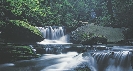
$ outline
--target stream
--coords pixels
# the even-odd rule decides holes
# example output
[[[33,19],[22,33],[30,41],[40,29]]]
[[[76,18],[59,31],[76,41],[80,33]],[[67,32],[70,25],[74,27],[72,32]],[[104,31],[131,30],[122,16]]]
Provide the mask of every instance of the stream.
[[[42,54],[42,56],[41,57],[29,60],[22,60],[11,63],[0,64],[0,71],[79,71],[75,68],[83,69],[81,68],[87,67],[91,70],[89,71],[133,71],[131,64],[131,62],[132,50],[133,46],[118,46],[108,47],[112,49],[107,49],[107,46],[104,50],[102,46],[100,47],[95,48],[95,50],[93,49],[90,50],[90,47],[87,47],[87,50],[89,51],[83,52],[77,52],[77,50],[71,49],[70,50],[71,46],[67,52],[63,53],[63,51],[59,54],[50,54],[52,53],[46,54]],[[84,47],[77,45],[77,48],[81,48],[83,49]],[[66,50],[65,48],[62,50]],[[75,46],[74,44],[73,46]]]
[[[111,46],[101,45],[95,45],[92,47],[91,47],[88,45],[84,46],[80,44],[73,44],[69,42],[69,37],[65,32],[63,27],[54,27],[48,26],[44,27],[37,27],[41,32],[42,33],[45,40],[36,43],[39,45],[39,48],[33,45],[30,46],[36,47],[36,53],[41,54],[41,57],[28,60],[24,60],[16,61],[12,63],[8,63],[0,64],[0,71],[133,71],[131,64],[131,59],[133,56],[133,46],[125,46],[115,45]]]

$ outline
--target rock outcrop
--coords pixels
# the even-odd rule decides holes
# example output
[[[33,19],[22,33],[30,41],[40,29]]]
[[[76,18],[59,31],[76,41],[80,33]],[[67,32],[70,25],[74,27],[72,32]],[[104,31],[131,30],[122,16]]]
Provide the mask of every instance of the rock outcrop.
[[[27,23],[23,21],[17,20],[11,20],[7,22],[1,22],[0,26],[1,30],[1,34],[0,34],[2,39],[6,40],[4,41],[7,42],[22,43],[32,43],[42,41],[44,39],[41,33],[38,29],[33,26],[32,26]]]
[[[95,37],[103,37],[107,39],[107,42],[117,42],[123,40],[124,40],[124,36],[122,32],[122,29],[118,28],[108,27],[98,26],[93,24],[93,23],[91,24],[87,24],[89,25],[82,26],[78,28],[74,31],[72,31],[71,36],[71,42],[76,43],[80,43],[84,41],[87,41]]]

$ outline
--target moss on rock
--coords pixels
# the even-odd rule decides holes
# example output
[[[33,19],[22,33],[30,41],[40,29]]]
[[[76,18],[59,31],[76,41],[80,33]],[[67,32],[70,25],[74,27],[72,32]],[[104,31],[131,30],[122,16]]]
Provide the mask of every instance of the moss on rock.
[[[1,60],[0,63],[12,62],[20,60],[28,60],[34,58],[36,58],[41,57],[39,56],[41,55],[37,54],[36,53],[30,46],[22,45],[5,45],[7,46],[3,45],[0,45],[0,56]]]
[[[4,22],[2,21],[0,22],[0,26],[2,33],[1,31],[1,36],[5,41],[10,42],[14,42],[27,43],[28,42],[29,43],[38,42],[43,40],[43,37],[40,31],[35,27],[30,25],[26,22],[18,20],[12,20]]]
[[[122,32],[122,29],[118,28],[107,27],[99,26],[92,24],[87,24],[89,25],[82,26],[78,28],[74,31],[72,31],[71,36],[72,43],[73,42],[79,43],[83,41],[89,40],[94,37],[103,37],[107,39],[107,42],[117,42],[123,40],[124,40],[124,36]]]

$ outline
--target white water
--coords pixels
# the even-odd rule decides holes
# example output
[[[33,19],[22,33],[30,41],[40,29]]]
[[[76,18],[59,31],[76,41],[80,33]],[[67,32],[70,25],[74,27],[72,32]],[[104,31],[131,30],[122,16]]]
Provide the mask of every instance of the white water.
[[[55,55],[53,55],[45,57],[51,59],[49,58],[54,58],[58,57],[56,58],[60,57],[60,59],[58,59],[59,63],[57,64],[52,65],[45,68],[40,71],[63,71],[67,70],[72,71],[73,68],[77,67],[77,65],[78,65],[83,61],[82,56],[82,55],[77,56],[79,57],[73,57],[77,55],[77,53],[75,52],[69,52],[67,54],[63,54],[53,56]]]
[[[126,51],[123,51],[119,52],[115,52],[113,56],[111,56],[109,52],[105,53],[107,52],[95,52],[95,53],[91,55],[89,52],[82,53],[78,55],[78,53],[74,52],[69,52],[65,54],[45,54],[41,57],[36,59],[28,60],[24,60],[13,63],[1,64],[0,67],[0,71],[72,71],[77,67],[81,67],[81,68],[85,66],[89,67],[91,70],[92,71],[133,71],[132,67],[131,69],[130,60],[130,52]],[[98,68],[100,67],[101,69]]]
[[[97,52],[92,55],[94,58],[96,62],[97,66],[97,71],[133,71],[132,67],[131,66],[130,59],[131,61],[131,52],[127,51],[120,51],[114,52],[113,50],[114,54],[112,54],[108,52]]]
[[[42,41],[37,43],[40,44],[71,44],[73,43],[68,43],[67,39],[68,39],[67,35],[61,37],[57,40],[53,40],[45,39]]]
[[[66,54],[57,54],[59,55],[53,54],[45,54],[41,57],[37,59],[27,60],[18,61],[14,63],[5,64],[1,64],[0,67],[0,71],[65,71],[65,70],[69,71],[73,71],[74,68],[78,66],[78,65],[84,61],[82,58],[82,54],[78,55],[78,53],[76,52],[69,52]],[[77,55],[79,56],[76,56]]]
[[[44,27],[37,27],[40,31],[45,39],[42,41],[37,43],[40,44],[72,44],[67,42],[69,42],[69,38],[68,35],[65,35],[65,32],[63,27],[57,27],[48,26]]]

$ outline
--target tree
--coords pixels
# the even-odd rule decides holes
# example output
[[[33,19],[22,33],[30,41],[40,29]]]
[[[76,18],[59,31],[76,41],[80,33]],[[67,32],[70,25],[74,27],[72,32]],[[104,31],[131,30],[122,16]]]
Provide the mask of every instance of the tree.
[[[114,0],[106,0],[102,3],[106,3],[105,4],[102,9],[103,9],[102,13],[103,12],[102,16],[100,16],[100,21],[101,19],[100,23],[102,20],[106,20],[104,22],[106,23],[103,25],[109,25],[113,27],[127,27],[132,26],[131,22],[132,22],[131,18],[133,17],[132,15],[133,11],[132,9],[133,7],[133,0],[128,0],[124,1],[116,0],[118,1]]]
[[[47,7],[44,8],[40,6],[40,4],[39,0],[33,0],[35,1],[31,0],[18,0],[20,1],[16,0],[3,0],[1,1],[2,5],[1,7],[2,7],[1,11],[5,10],[4,9],[9,12],[10,12],[11,15],[15,15],[13,16],[12,17],[12,18],[8,18],[11,16],[9,14],[6,18],[12,19],[14,17],[16,16],[19,17],[19,20],[27,21],[31,23],[33,24],[31,25],[36,25],[43,24],[44,21],[41,19],[45,17],[49,10],[49,8]],[[1,13],[5,14],[2,16],[6,15],[5,11]],[[18,19],[17,17],[16,19]],[[39,24],[36,24],[37,23]]]
[[[77,26],[79,21],[83,21],[92,22],[92,21],[100,25],[109,26],[114,26],[121,25],[121,27],[124,26],[133,25],[131,24],[123,24],[126,23],[130,23],[132,22],[131,17],[132,19],[133,5],[133,1],[131,0],[122,1],[118,0],[117,1],[113,0],[55,0],[57,1],[49,0],[18,0],[20,1],[12,0],[3,0],[1,1],[2,5],[1,12],[1,16],[5,17],[9,19],[17,19],[25,21],[30,22],[31,25],[42,26],[47,26],[45,25],[54,26],[52,25],[60,26],[64,26],[73,27]],[[11,16],[9,17],[6,12],[10,12]]]
[[[133,25],[132,26],[133,19],[132,21],[133,16],[132,12],[133,14],[133,0],[128,0],[122,1],[118,0],[118,1],[113,0],[113,7],[115,19],[115,24],[120,26],[123,27],[132,27]]]

